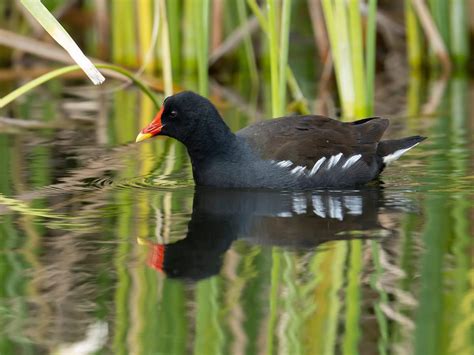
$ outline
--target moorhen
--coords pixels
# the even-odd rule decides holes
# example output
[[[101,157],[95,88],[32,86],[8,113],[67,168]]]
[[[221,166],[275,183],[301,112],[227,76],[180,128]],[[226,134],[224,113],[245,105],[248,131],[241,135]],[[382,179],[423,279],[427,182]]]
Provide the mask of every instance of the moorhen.
[[[426,138],[415,136],[400,139],[380,141],[389,124],[387,118],[373,117],[346,123],[326,117],[314,115],[283,117],[256,123],[234,133],[229,129],[212,103],[207,99],[195,93],[187,91],[166,98],[161,109],[151,123],[138,134],[136,142],[158,135],[165,135],[175,138],[186,146],[191,159],[194,180],[197,185],[220,187],[247,188],[296,189],[354,187],[375,180],[386,166]]]

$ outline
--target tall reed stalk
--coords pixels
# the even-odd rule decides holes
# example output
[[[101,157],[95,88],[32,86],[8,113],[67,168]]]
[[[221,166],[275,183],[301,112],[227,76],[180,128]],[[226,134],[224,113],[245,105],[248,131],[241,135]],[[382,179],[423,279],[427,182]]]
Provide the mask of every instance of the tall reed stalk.
[[[270,58],[270,68],[271,90],[271,97],[272,115],[277,117],[282,115],[281,105],[279,84],[280,84],[278,68],[279,68],[279,55],[278,48],[277,25],[277,11],[276,7],[275,0],[267,0],[268,14],[268,21],[269,25],[268,30],[268,35]]]
[[[287,70],[288,63],[289,43],[290,24],[291,16],[291,0],[282,0],[281,22],[280,27],[279,69],[278,76],[279,83],[278,84],[279,102],[279,106],[278,108],[282,115],[285,113],[286,99]]]
[[[244,38],[243,42],[244,46],[245,56],[249,74],[252,84],[252,89],[256,89],[258,82],[258,73],[256,61],[254,48],[253,47],[251,35],[247,34]],[[242,26],[246,23],[248,19],[246,6],[244,1],[237,1],[236,3],[239,25]]]
[[[288,64],[286,67],[286,73],[288,86],[292,95],[298,106],[299,111],[304,114],[309,114],[309,111],[306,100],[301,90],[292,70]],[[247,0],[247,3],[259,22],[260,26],[265,34],[266,34],[268,39],[270,38],[269,19],[267,19],[255,0]],[[274,48],[274,54],[278,52],[278,47]],[[279,90],[276,90],[274,95],[278,96]],[[289,22],[289,12],[287,16]],[[283,60],[287,61],[289,59],[285,58]],[[278,113],[278,109],[276,106],[275,108]],[[272,92],[276,89],[273,87]],[[279,83],[279,79],[274,79],[277,80]],[[277,63],[277,69],[279,66]],[[271,55],[274,57],[276,55]],[[272,105],[273,108],[273,102]]]
[[[422,36],[420,26],[415,12],[413,7],[412,0],[405,0],[405,24],[406,28],[407,48],[408,63],[412,69],[418,69],[421,67],[423,59],[423,49]]]
[[[167,15],[169,31],[170,51],[172,67],[172,76],[179,79],[182,73],[182,34],[181,30],[183,5],[182,1],[169,1],[165,3],[167,11]]]
[[[289,36],[291,12],[291,1],[287,0],[283,0],[279,9],[275,0],[267,0],[268,16],[268,20],[265,20],[258,7],[254,1],[250,2],[251,7],[263,23],[262,28],[267,28],[267,33],[269,45],[270,63],[271,99],[272,115],[276,117],[282,116],[285,112],[286,100],[286,88],[288,69]],[[282,16],[279,18],[279,13]]]
[[[346,2],[331,0],[322,0],[323,10],[331,46],[340,101],[344,116],[350,118],[367,116],[373,112],[373,105],[376,47],[375,43],[376,35],[376,18],[377,0],[369,0],[369,10],[367,16],[367,27],[365,39],[362,32],[363,27],[360,12],[360,0],[350,0]],[[364,38],[366,45],[364,49]]]
[[[138,55],[139,63],[143,69],[143,71],[149,74],[153,73],[154,69],[154,58],[150,54],[150,49],[154,46],[152,33],[153,25],[153,15],[157,15],[153,8],[153,0],[143,0],[138,3],[135,3],[135,7],[137,20],[138,44]]]
[[[159,2],[159,10],[161,21],[161,35],[160,37],[161,49],[162,68],[165,91],[165,96],[169,96],[173,94],[172,58],[169,30],[168,14],[165,0],[154,0]]]
[[[449,12],[448,0],[427,0],[431,11],[431,14],[437,26],[439,32],[445,44],[448,44],[449,38],[449,16],[446,16]]]
[[[135,25],[135,16],[131,16],[134,12],[133,4],[131,0],[124,0],[120,1],[112,1],[112,39],[113,43],[112,52],[113,50],[112,56],[114,63],[120,64],[132,67],[137,65],[136,54]]]
[[[92,63],[84,54],[68,33],[48,10],[39,0],[21,0],[22,4],[39,23],[71,56],[95,85],[101,84],[105,79],[100,72],[96,69]]]
[[[449,17],[450,33],[449,42],[451,55],[457,68],[463,68],[469,60],[469,32],[468,13],[467,2],[464,0],[451,0],[449,3],[449,9],[450,19]]]
[[[348,23],[350,47],[352,64],[352,68],[355,94],[355,104],[354,110],[356,117],[367,115],[368,107],[368,102],[366,98],[366,82],[364,62],[364,53],[361,16],[360,13],[360,0],[348,0],[348,9],[349,21]]]
[[[194,0],[195,8],[195,14],[194,18],[195,30],[197,34],[196,50],[197,54],[198,70],[198,90],[201,95],[206,96],[208,95],[208,66],[209,44],[209,22],[210,0]]]
[[[369,10],[367,16],[366,45],[365,60],[366,58],[366,76],[365,81],[366,85],[367,115],[372,115],[374,111],[374,90],[375,82],[376,48],[376,20],[377,4],[377,0],[369,0],[368,4],[369,6]]]
[[[335,3],[331,0],[323,0],[322,4],[333,57],[335,72],[341,104],[345,116],[352,117],[355,115],[355,92],[352,72],[348,29],[347,20],[347,14],[344,2],[337,2]]]

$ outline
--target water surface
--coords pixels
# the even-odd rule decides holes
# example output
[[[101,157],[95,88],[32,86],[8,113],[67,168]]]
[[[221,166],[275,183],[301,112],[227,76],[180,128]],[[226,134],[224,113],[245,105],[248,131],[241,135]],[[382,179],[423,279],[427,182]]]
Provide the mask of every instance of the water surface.
[[[469,87],[465,78],[450,82],[434,116],[394,118],[389,138],[422,133],[430,138],[386,170],[380,183],[358,190],[318,191],[240,191],[194,188],[185,148],[170,139],[160,138],[138,145],[132,143],[139,128],[154,116],[152,105],[132,90],[81,100],[44,90],[17,106],[15,115],[48,123],[44,129],[0,128],[0,283],[0,354],[72,353],[79,349],[90,353],[139,354],[357,354],[473,354],[472,307],[474,269],[472,265],[473,171],[472,117],[469,113]],[[251,120],[234,107],[221,108],[233,130],[246,125]]]

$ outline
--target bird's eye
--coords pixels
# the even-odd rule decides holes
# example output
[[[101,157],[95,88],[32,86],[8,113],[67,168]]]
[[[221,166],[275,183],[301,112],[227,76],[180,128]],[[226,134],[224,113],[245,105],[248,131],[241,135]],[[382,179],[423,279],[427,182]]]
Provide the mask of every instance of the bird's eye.
[[[176,110],[174,110],[170,112],[170,117],[173,118],[177,117],[177,113],[178,114]]]

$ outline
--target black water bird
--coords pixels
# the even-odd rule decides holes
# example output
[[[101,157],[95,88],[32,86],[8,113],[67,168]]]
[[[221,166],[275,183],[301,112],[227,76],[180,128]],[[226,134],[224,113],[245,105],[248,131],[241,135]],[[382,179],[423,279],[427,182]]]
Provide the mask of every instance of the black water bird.
[[[191,158],[194,179],[197,185],[220,187],[245,188],[295,189],[352,187],[365,184],[377,178],[386,166],[422,141],[426,137],[416,136],[393,140],[380,140],[390,122],[385,118],[373,117],[347,123],[322,116],[311,115],[284,117],[263,121],[249,126],[235,133],[231,132],[212,103],[207,99],[192,92],[183,92],[166,98],[161,109],[152,122],[138,134],[137,142],[158,135],[171,136],[185,145]]]

